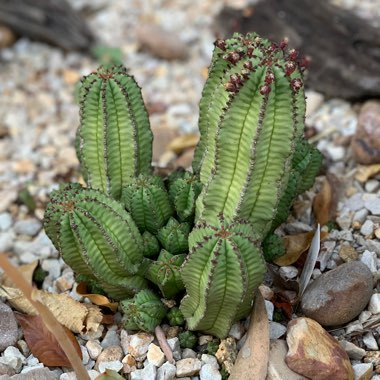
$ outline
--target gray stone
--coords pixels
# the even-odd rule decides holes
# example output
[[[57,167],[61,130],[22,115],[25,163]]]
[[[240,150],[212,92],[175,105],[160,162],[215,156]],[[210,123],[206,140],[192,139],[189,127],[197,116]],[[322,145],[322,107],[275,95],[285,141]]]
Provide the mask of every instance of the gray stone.
[[[374,224],[371,220],[367,219],[361,227],[360,229],[360,233],[364,236],[369,236],[370,238],[373,234],[374,228]]]
[[[233,337],[238,340],[242,337],[244,333],[244,329],[241,323],[239,322],[237,322],[232,325],[230,330],[228,334],[228,335]]]
[[[181,352],[180,343],[178,337],[174,337],[174,338],[167,339],[167,342],[173,353],[173,355],[174,359],[178,360],[181,359]]]
[[[5,231],[9,229],[11,227],[12,223],[12,218],[11,214],[7,212],[4,212],[0,214],[0,231]]]
[[[202,364],[203,365],[207,364],[212,366],[218,369],[219,369],[219,365],[217,360],[215,356],[206,354],[202,354],[201,358]]]
[[[47,368],[39,368],[28,371],[27,373],[18,374],[11,377],[7,376],[8,375],[0,376],[0,380],[6,380],[10,379],[15,380],[58,380],[59,378],[55,373],[51,371]]]
[[[356,193],[346,200],[345,205],[347,207],[352,211],[357,211],[363,208],[364,206],[364,202],[362,198],[362,194],[360,193]]]
[[[355,376],[355,380],[365,380],[370,379],[373,372],[373,364],[371,363],[361,363],[359,364],[354,364],[353,367],[354,372]]]
[[[204,364],[201,369],[199,373],[200,377],[200,380],[221,380],[222,378],[220,373],[218,369],[214,366],[210,364]]]
[[[101,343],[102,348],[105,348],[111,346],[119,346],[120,344],[120,338],[118,333],[114,330],[108,330],[106,334]]]
[[[52,278],[57,278],[60,276],[61,272],[61,264],[59,260],[57,259],[45,259],[44,261],[43,259],[41,266],[43,270],[47,271]]]
[[[288,350],[286,342],[283,340],[275,340],[271,342],[270,347],[268,366],[268,371],[266,380],[306,380],[306,378],[294,372],[289,368],[285,362],[285,357]]]
[[[4,354],[3,352],[4,357],[15,357],[20,358],[20,359],[24,365],[26,363],[26,359],[24,355],[21,353],[19,349],[13,346],[9,346],[4,350]]]
[[[281,276],[287,279],[293,279],[297,277],[298,275],[298,270],[296,267],[292,266],[283,266],[282,268],[281,266],[279,272]]]
[[[202,366],[202,362],[198,359],[189,358],[187,359],[182,359],[177,361],[176,366],[177,366],[176,375],[177,377],[181,377],[197,375],[199,372]]]
[[[90,340],[86,343],[86,347],[90,358],[96,360],[99,355],[102,351],[102,347],[98,341],[94,340]]]
[[[23,235],[34,236],[41,230],[42,226],[41,222],[37,219],[31,218],[32,219],[19,220],[15,223],[13,228],[15,232],[19,235]]]
[[[271,301],[265,300],[265,305],[268,318],[271,321],[273,319],[274,307],[273,303]]]
[[[188,348],[184,348],[182,352],[182,357],[183,359],[190,358],[196,358],[197,356],[196,352],[193,350]]]
[[[365,356],[366,352],[364,349],[357,346],[351,342],[347,341],[344,340],[344,341],[339,342],[342,347],[346,352],[350,359],[356,360],[360,360]]]
[[[0,375],[6,375],[11,376],[16,374],[16,373],[15,369],[5,364],[1,363],[0,364]]]
[[[11,229],[10,231],[2,232],[0,232],[0,251],[2,252],[6,252],[12,249],[15,236],[14,232]]]
[[[374,252],[376,252],[378,257],[380,257],[380,242],[377,241],[373,239],[369,239],[365,241],[364,245],[367,250]]]
[[[380,187],[380,181],[373,179],[369,179],[365,184],[365,190],[370,193],[373,193],[377,191]]]
[[[364,205],[367,210],[369,210],[372,215],[380,215],[380,196],[376,194],[364,194],[363,198],[364,202]]]
[[[102,373],[107,369],[113,370],[117,372],[119,372],[123,367],[122,361],[114,360],[113,361],[101,362],[98,367],[99,372]]]
[[[12,357],[8,356],[6,357],[2,356],[1,358],[0,356],[0,363],[3,364],[4,364],[14,369],[16,373],[19,373],[21,371],[22,365],[22,360],[18,357]]]
[[[44,368],[44,364],[40,363],[36,364],[32,366],[24,366],[20,373],[22,374],[27,373],[36,369],[40,368]]]
[[[270,321],[269,324],[269,336],[271,340],[275,340],[279,338],[285,334],[286,332],[286,327],[281,324],[277,322]]]
[[[9,306],[0,301],[0,352],[4,351],[8,347],[16,344],[18,337],[18,327],[16,319],[12,310]]]
[[[372,274],[377,272],[377,256],[375,252],[371,252],[367,250],[365,250],[362,255],[360,259],[360,261],[368,267]]]
[[[131,372],[131,380],[155,380],[156,378],[157,373],[157,369],[153,364],[149,363],[142,369]]]
[[[80,346],[82,354],[82,361],[83,365],[87,365],[89,363],[90,359],[90,358],[87,348],[83,346]]]
[[[378,293],[376,293],[371,296],[369,304],[368,309],[372,314],[379,314],[380,312],[380,294]]]
[[[157,372],[157,376],[156,380],[172,380],[175,378],[176,372],[176,366],[168,362],[166,362],[159,368]]]
[[[372,294],[373,284],[373,278],[372,274],[366,265],[360,262],[353,261],[341,265],[334,269],[321,275],[308,286],[302,297],[301,304],[302,309],[305,315],[326,326],[337,326],[348,322],[360,314],[367,304]]]
[[[378,344],[377,344],[376,340],[371,332],[369,332],[363,335],[363,342],[367,348],[367,349],[372,350],[379,350]]]
[[[362,209],[357,211],[356,211],[353,217],[353,223],[361,225],[364,223],[369,213],[367,209],[365,208]]]

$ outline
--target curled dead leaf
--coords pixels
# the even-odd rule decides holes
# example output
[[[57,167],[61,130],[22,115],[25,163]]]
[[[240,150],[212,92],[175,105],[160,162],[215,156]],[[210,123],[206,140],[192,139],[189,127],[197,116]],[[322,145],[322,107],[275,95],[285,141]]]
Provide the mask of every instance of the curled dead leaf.
[[[379,164],[375,164],[366,166],[359,166],[356,172],[355,178],[360,182],[363,183],[367,181],[370,178],[374,176],[379,173],[380,173],[380,162]]]
[[[312,208],[315,216],[316,222],[322,226],[326,224],[330,221],[336,220],[337,206],[339,199],[340,192],[342,191],[343,185],[340,181],[334,174],[328,173],[323,180],[322,186],[319,192],[314,199]]]
[[[78,294],[89,299],[92,303],[98,306],[106,307],[107,308],[114,312],[116,312],[118,307],[118,303],[116,302],[111,302],[106,296],[98,294],[92,294],[88,293],[87,286],[85,282],[81,282],[77,285],[76,290],[77,294]]]
[[[43,322],[41,316],[32,316],[16,313],[16,317],[20,324],[23,331],[26,343],[34,356],[42,363],[46,366],[56,366],[71,367],[71,364],[54,335],[50,332]],[[73,333],[69,329],[64,328],[66,335],[73,344],[78,355],[82,360],[82,353],[79,345]]]
[[[292,235],[288,235],[283,238],[285,246],[285,253],[284,255],[273,260],[276,265],[282,266],[286,266],[294,264],[301,256],[304,253],[309,249],[313,238],[315,233],[313,230],[309,232]],[[328,234],[327,232],[321,230],[321,239],[324,239]]]

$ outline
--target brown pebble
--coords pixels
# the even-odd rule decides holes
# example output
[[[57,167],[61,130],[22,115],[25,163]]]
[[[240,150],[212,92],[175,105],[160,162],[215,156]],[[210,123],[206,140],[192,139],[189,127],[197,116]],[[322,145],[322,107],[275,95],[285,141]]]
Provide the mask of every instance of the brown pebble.
[[[353,154],[357,162],[368,165],[371,164],[380,163],[380,101],[370,100],[363,105],[359,113],[357,129],[351,144]]]

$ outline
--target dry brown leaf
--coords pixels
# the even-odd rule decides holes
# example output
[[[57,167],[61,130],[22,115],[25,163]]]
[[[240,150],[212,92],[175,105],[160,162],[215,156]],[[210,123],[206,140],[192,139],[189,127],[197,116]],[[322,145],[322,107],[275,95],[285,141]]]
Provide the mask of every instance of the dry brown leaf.
[[[313,211],[317,222],[322,226],[326,224],[330,221],[331,210],[332,204],[332,198],[333,194],[331,185],[327,178],[324,179],[321,190],[315,197],[313,203]]]
[[[267,374],[267,370],[269,355],[269,327],[268,318],[263,297],[259,291],[257,291],[251,316],[250,325],[247,334],[247,338],[237,357],[236,361],[229,378],[231,380],[265,380]]]
[[[89,294],[87,288],[87,286],[85,282],[81,282],[77,285],[76,290],[77,294],[78,294],[89,299],[92,303],[98,306],[101,306],[106,307],[111,310],[111,311],[116,312],[118,307],[118,303],[116,302],[111,302],[106,296],[98,294]]]
[[[35,270],[38,265],[38,260],[36,260],[29,264],[22,265],[18,267],[18,269],[22,274],[22,275],[27,282],[31,285],[32,284],[33,274]],[[8,287],[12,287],[15,288],[15,286],[9,278],[4,274],[1,278],[1,284]]]
[[[280,266],[287,266],[295,263],[304,252],[309,249],[312,239],[314,235],[314,231],[309,231],[311,232],[302,233],[294,235],[285,236],[283,239],[285,246],[285,253],[284,255],[273,260],[274,263]]]
[[[96,331],[102,319],[102,315],[98,308],[94,308],[90,309],[83,304],[73,299],[68,295],[63,293],[59,294],[54,294],[35,289],[34,294],[35,298],[49,308],[59,323],[60,323],[74,332],[80,333],[86,330],[87,332]],[[0,286],[0,296],[5,297],[14,308],[19,311],[28,315],[35,316],[38,314],[36,310],[19,289],[10,287]]]
[[[16,316],[22,328],[26,342],[33,355],[42,363],[46,366],[56,366],[71,367],[70,362],[53,334],[47,329],[40,316],[30,316],[16,313]],[[69,329],[65,328],[65,332],[67,336],[73,344],[77,352],[78,356],[82,359],[82,355],[80,347],[74,335]]]
[[[199,135],[195,134],[187,134],[178,137],[171,141],[171,142],[168,147],[168,150],[170,150],[178,154],[185,150],[196,146],[199,140]]]
[[[360,182],[364,183],[365,182],[370,178],[376,175],[376,174],[380,173],[380,162],[379,164],[375,164],[366,166],[359,166],[356,172],[355,178]]]
[[[279,266],[286,266],[290,265],[294,263],[299,259],[301,255],[309,249],[314,235],[314,231],[292,235],[284,236],[283,240],[285,245],[285,254],[272,261]],[[321,239],[324,239],[328,234],[326,231],[321,231]]]

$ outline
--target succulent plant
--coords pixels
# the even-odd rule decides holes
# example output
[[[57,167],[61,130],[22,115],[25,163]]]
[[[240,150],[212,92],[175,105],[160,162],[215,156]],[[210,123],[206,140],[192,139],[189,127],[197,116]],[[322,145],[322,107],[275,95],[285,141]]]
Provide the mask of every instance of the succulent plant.
[[[152,134],[147,113],[142,98],[140,89],[134,79],[128,75],[126,69],[120,66],[110,68],[100,67],[97,71],[83,78],[80,93],[81,113],[80,111],[81,121],[77,134],[76,148],[83,174],[89,187],[100,190],[111,195],[116,199],[120,199],[123,186],[129,183],[130,179],[141,174],[151,174],[152,146]]]
[[[170,218],[167,224],[158,231],[157,236],[158,239],[161,243],[164,249],[175,255],[188,252],[188,236],[190,232],[191,226],[187,223],[179,223],[175,218]]]
[[[185,322],[184,316],[178,307],[175,306],[171,308],[167,314],[167,318],[171,326],[180,326],[184,324]]]
[[[181,332],[178,336],[181,348],[189,348],[191,349],[195,347],[198,341],[198,339],[196,335],[193,332],[189,331],[183,331],[185,332]]]
[[[192,330],[200,330],[221,337],[226,336],[233,321],[245,316],[250,312],[254,289],[259,286],[262,281],[265,271],[265,265],[260,248],[260,243],[254,240],[255,233],[250,224],[242,222],[227,223],[220,215],[217,223],[211,224],[202,221],[195,226],[189,237],[189,254],[182,268],[181,273],[186,289],[186,295],[182,300],[180,308],[187,321],[188,327]]]
[[[132,330],[141,330],[153,332],[156,326],[160,324],[167,312],[165,307],[158,296],[150,290],[145,289],[140,291],[131,299],[124,300],[120,302],[121,309],[124,313],[123,322],[125,328]]]
[[[296,61],[296,54],[292,51],[288,54],[280,47],[253,34],[245,36],[237,35],[225,41],[217,40],[209,77],[204,90],[200,108],[200,142],[196,154],[194,168],[200,175],[204,188],[197,202],[197,218],[212,220],[221,212],[230,221],[237,217],[249,220],[262,237],[269,231],[271,222],[289,178],[291,163],[297,140],[303,134],[305,103],[301,69]]]
[[[198,177],[189,172],[184,171],[182,172],[175,172],[169,176],[169,195],[174,207],[180,221],[187,221],[192,220],[195,212],[195,202],[201,191],[202,187]]]
[[[254,296],[266,270],[263,253],[268,261],[283,252],[282,240],[275,234],[276,228],[285,221],[295,198],[312,185],[321,163],[321,154],[303,138],[305,107],[303,83],[304,60],[299,60],[296,50],[288,50],[284,41],[277,45],[252,33],[245,36],[238,34],[229,39],[216,41],[211,66],[200,104],[200,138],[193,161],[193,173],[177,170],[166,179],[152,174],[152,133],[139,86],[123,67],[101,68],[83,79],[80,91],[81,111],[81,124],[77,132],[76,150],[88,188],[84,189],[78,184],[69,184],[53,192],[45,214],[44,228],[67,264],[71,266],[77,275],[110,296],[121,300],[125,328],[152,331],[166,315],[172,325],[182,324],[185,317],[189,329],[203,331],[221,338],[226,336],[232,323],[249,314]],[[187,330],[179,335],[181,346],[191,348],[197,344],[197,337]],[[178,310],[175,306],[168,312],[160,297],[178,300],[186,292]],[[218,346],[216,342],[210,345],[210,353]]]
[[[161,249],[160,246],[159,242],[156,237],[156,236],[147,231],[145,231],[142,235],[143,242],[143,246],[142,248],[144,257],[151,258],[157,257],[158,256]]]
[[[78,273],[97,280],[102,288],[109,294],[118,299],[133,295],[139,290],[147,287],[147,282],[138,272],[143,258],[141,250],[142,242],[141,236],[134,222],[131,217],[118,202],[99,191],[84,189],[78,184],[69,184],[53,192],[45,213],[44,227],[47,234],[61,254],[64,261]]]
[[[173,213],[174,211],[170,202],[169,196],[165,188],[164,183],[162,178],[158,176],[152,176],[140,175],[123,189],[122,200],[126,208],[131,214],[140,231],[148,231],[154,234],[162,227],[163,227]]]
[[[146,273],[146,277],[152,282],[159,287],[163,296],[167,298],[171,298],[183,290],[184,288],[180,273],[180,267],[184,261],[186,256],[185,254],[173,255],[166,251],[162,250],[156,261],[152,261]]]

